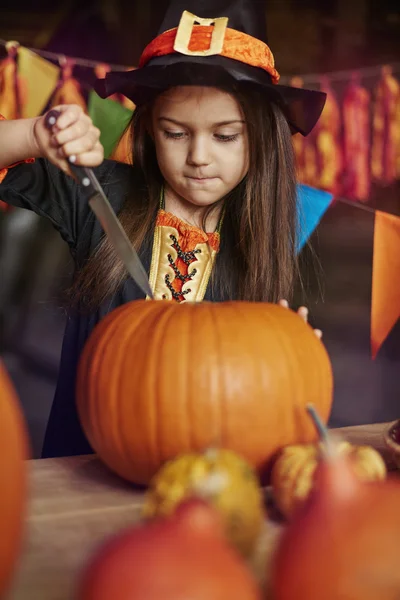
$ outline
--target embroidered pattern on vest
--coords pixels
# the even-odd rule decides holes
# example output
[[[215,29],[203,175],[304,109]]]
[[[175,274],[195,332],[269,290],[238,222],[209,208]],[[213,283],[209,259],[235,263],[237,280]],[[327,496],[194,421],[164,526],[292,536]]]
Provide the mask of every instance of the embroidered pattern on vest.
[[[157,218],[154,236],[152,260],[150,271],[150,282],[156,299],[167,299],[179,302],[188,301],[201,301],[204,297],[214,261],[219,248],[220,237],[219,232],[207,233],[196,227],[189,225],[170,213],[160,209]]]

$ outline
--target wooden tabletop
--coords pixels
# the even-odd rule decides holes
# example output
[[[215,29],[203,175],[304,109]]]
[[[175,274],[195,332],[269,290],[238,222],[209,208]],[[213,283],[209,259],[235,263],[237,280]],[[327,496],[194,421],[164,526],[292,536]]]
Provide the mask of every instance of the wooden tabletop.
[[[34,460],[30,461],[30,500],[25,543],[21,559],[16,571],[12,589],[6,600],[74,600],[74,590],[78,573],[100,542],[107,536],[140,520],[143,492],[112,474],[95,455],[66,458]],[[387,457],[383,435],[388,423],[338,429],[344,438],[355,444],[370,444]],[[279,532],[279,526],[267,526],[261,545],[259,559],[265,565],[265,558]]]

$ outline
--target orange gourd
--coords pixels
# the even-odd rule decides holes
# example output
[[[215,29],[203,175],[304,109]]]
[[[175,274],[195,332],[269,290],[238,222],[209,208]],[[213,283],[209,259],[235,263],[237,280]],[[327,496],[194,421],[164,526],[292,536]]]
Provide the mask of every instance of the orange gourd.
[[[27,434],[23,417],[19,407],[16,393],[5,369],[0,361],[0,597],[3,597],[10,583],[20,550],[21,541],[23,530],[23,521],[27,492],[26,488],[27,478],[25,459],[27,458],[28,450]]]
[[[218,515],[211,506],[200,500],[190,499],[179,505],[174,513],[169,517],[150,524],[143,524],[123,531],[104,543],[86,566],[78,583],[77,600],[261,600],[261,592],[246,565],[224,539]]]
[[[135,301],[124,305],[108,314],[97,326],[88,340],[81,357],[77,381],[77,404],[82,426],[93,448],[109,467],[123,477],[137,483],[148,483],[164,462],[181,454],[217,446],[232,450],[242,456],[262,475],[269,469],[274,455],[284,445],[315,441],[315,430],[304,409],[307,402],[315,403],[324,421],[328,419],[332,401],[332,370],[326,350],[311,328],[295,312],[274,304],[238,302],[216,303],[177,303],[166,301]]]

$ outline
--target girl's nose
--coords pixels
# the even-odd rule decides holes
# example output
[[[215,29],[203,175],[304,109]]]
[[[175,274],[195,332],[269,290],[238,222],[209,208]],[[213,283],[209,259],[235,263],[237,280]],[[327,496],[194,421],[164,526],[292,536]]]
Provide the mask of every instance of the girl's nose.
[[[211,155],[210,142],[202,136],[193,136],[190,144],[189,149],[187,160],[188,164],[195,166],[204,166],[210,164],[211,160]]]

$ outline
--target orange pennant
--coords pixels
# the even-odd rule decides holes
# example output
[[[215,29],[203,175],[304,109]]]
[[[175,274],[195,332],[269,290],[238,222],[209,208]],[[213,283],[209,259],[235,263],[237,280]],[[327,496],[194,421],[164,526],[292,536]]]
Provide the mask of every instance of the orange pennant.
[[[8,55],[5,59],[0,62],[0,114],[9,119],[16,119],[21,117],[21,107],[26,100],[27,89],[25,80],[18,72],[16,59],[19,45],[18,42],[7,42],[6,47]]]
[[[304,184],[314,187],[318,187],[319,185],[318,163],[315,142],[315,130],[313,130],[306,138],[299,133],[292,136],[292,141],[295,155],[297,176],[299,181]],[[300,76],[296,76],[291,79],[290,84],[294,87],[303,88],[304,83]]]
[[[400,217],[376,210],[375,217],[372,292],[371,329],[371,342],[372,358],[375,358],[379,350],[400,316]]]
[[[86,102],[81,92],[81,87],[78,81],[73,76],[74,61],[63,57],[63,59],[59,61],[61,68],[61,72],[58,84],[50,103],[52,107],[63,104],[75,104],[81,107],[85,113],[87,110]]]
[[[347,87],[344,97],[342,107],[344,131],[343,139],[344,161],[344,195],[348,198],[367,202],[370,192],[370,167],[369,163],[370,149],[370,127],[369,116],[370,94],[367,89],[361,86],[358,73],[353,73],[351,81]]]
[[[372,176],[376,181],[385,185],[393,183],[400,174],[400,82],[392,75],[392,67],[388,65],[382,68],[382,78],[378,85],[376,95],[373,118],[373,136],[371,152],[371,164]]]
[[[321,90],[327,93],[327,97],[325,105],[315,131],[316,137],[317,158],[319,163],[319,180],[318,187],[331,192],[336,195],[340,192],[342,167],[343,167],[342,150],[340,142],[341,118],[341,113],[339,103],[327,77],[323,76],[321,79]]]

